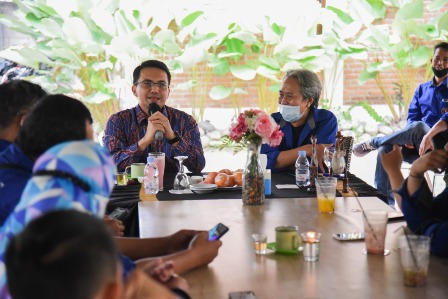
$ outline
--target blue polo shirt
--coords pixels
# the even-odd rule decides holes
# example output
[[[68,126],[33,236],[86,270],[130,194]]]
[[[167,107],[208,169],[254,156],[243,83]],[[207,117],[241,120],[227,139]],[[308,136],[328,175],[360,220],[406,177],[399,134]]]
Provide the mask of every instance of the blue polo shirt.
[[[9,141],[2,139],[0,139],[0,153],[8,147],[11,143]]]
[[[409,106],[408,113],[407,124],[417,121],[424,121],[428,126],[432,127],[435,123],[441,119],[448,122],[448,77],[440,85],[436,86],[432,80],[422,84],[417,88]]]
[[[19,201],[23,190],[29,179],[31,177],[34,161],[24,154],[22,150],[16,144],[10,144],[7,148],[0,153],[0,226],[2,225]]]
[[[313,110],[310,114],[307,121],[303,126],[296,144],[292,144],[294,143],[293,129],[291,123],[284,121],[280,113],[276,112],[271,115],[273,117],[277,124],[280,124],[280,130],[285,134],[280,145],[276,147],[271,147],[267,144],[262,144],[261,153],[267,155],[267,168],[275,172],[286,170],[286,168],[276,169],[274,167],[276,161],[281,151],[284,151],[296,148],[304,145],[311,144],[311,140],[310,139],[311,135],[316,135],[318,144],[334,144],[336,139],[336,133],[338,129],[337,119],[332,112],[324,109],[313,108]]]
[[[422,184],[420,188],[411,196],[408,192],[407,187],[407,178],[397,192],[402,198],[402,210],[405,219],[408,226],[414,233],[429,236],[431,237],[431,253],[439,256],[448,257],[448,188],[445,188],[443,192],[436,197],[432,198],[432,193],[426,184]]]

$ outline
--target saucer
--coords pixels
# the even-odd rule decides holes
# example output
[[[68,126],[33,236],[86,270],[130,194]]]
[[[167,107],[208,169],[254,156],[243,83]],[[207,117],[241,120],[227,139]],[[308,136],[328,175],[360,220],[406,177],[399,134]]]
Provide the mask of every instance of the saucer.
[[[217,189],[217,185],[215,184],[201,184],[197,183],[199,184],[191,184],[190,187],[191,191],[198,194],[203,194],[210,193]]]
[[[276,248],[276,243],[274,242],[267,244],[267,248],[274,251],[275,253],[284,254],[297,254],[301,251],[299,250],[280,250]]]

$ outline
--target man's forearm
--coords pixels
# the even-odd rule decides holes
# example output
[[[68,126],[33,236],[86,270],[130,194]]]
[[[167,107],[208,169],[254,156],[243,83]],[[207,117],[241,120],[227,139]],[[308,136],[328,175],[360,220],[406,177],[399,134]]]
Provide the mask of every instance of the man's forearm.
[[[429,137],[433,137],[439,133],[448,129],[448,125],[446,121],[442,120],[439,120],[430,130],[427,134]]]
[[[144,239],[136,238],[125,238],[117,237],[115,239],[120,253],[125,255],[134,260],[149,257],[153,257],[165,255],[167,253],[166,248],[168,248],[168,241],[166,237],[154,238],[142,238]]]

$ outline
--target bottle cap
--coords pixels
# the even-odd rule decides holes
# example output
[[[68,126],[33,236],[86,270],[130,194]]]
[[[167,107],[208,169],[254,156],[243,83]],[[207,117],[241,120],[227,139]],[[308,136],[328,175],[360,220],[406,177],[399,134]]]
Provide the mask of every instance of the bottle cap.
[[[298,153],[299,156],[303,156],[306,157],[306,151],[304,150],[299,150]]]

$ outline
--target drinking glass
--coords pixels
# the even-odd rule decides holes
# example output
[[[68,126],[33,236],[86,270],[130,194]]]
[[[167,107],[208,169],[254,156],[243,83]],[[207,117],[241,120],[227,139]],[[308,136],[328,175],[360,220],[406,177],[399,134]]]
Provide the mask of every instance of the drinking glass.
[[[332,163],[333,157],[335,151],[335,147],[333,146],[329,146],[331,147],[325,147],[324,152],[324,161],[326,165],[328,168],[329,174],[332,175],[332,170],[331,172],[332,167]]]
[[[178,160],[179,162],[179,172],[176,174],[173,187],[174,190],[182,190],[189,189],[189,179],[185,172],[184,173],[183,161],[189,157],[187,156],[175,156],[174,158]]]

